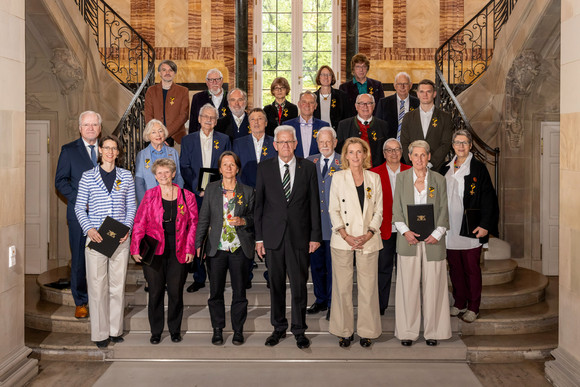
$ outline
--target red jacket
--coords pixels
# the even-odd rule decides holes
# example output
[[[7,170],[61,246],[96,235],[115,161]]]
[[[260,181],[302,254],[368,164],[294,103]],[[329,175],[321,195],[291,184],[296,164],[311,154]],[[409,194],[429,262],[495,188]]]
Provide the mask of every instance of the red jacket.
[[[391,237],[392,227],[393,194],[391,191],[391,186],[386,162],[370,170],[380,175],[383,193],[383,220],[380,228],[381,232],[381,237],[383,240],[387,240]],[[401,172],[411,168],[411,167],[401,162],[400,167]]]
[[[141,241],[145,234],[157,239],[159,243],[154,254],[159,255],[163,254],[165,247],[165,243],[164,232],[162,224],[163,220],[163,210],[161,189],[159,185],[154,188],[147,190],[143,199],[139,206],[134,222],[130,250],[131,255],[135,255],[139,254],[139,246]],[[186,254],[195,254],[195,239],[198,219],[197,202],[194,194],[187,190],[183,190],[186,197],[186,203],[184,202],[181,189],[178,189],[177,202],[178,209],[176,219],[176,255],[179,262],[186,263]]]

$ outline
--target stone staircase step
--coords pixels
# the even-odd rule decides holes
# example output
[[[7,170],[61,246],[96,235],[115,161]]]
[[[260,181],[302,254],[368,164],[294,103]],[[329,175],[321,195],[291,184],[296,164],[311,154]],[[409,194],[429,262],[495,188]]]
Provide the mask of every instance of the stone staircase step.
[[[363,348],[359,345],[357,336],[349,348],[340,348],[336,337],[326,333],[306,333],[312,342],[310,348],[302,350],[297,348],[293,336],[289,333],[276,347],[267,347],[263,344],[270,333],[245,333],[246,342],[240,346],[234,346],[231,341],[232,334],[226,333],[224,337],[225,343],[221,346],[211,345],[211,333],[186,333],[181,343],[172,343],[167,334],[163,334],[161,344],[151,345],[149,341],[150,333],[139,333],[131,332],[125,336],[125,341],[111,347],[113,360],[182,360],[203,360],[237,361],[244,360],[313,361],[322,360],[329,361],[368,360],[415,361],[464,362],[466,358],[466,346],[456,334],[449,340],[441,341],[437,347],[427,347],[423,339],[418,340],[412,347],[402,347],[400,341],[391,335],[383,335],[369,348]]]
[[[508,283],[483,287],[481,304],[480,309],[512,308],[530,305],[543,301],[545,294],[545,289],[549,283],[547,277],[542,274],[535,271],[523,268],[517,268],[514,280]]]
[[[515,271],[518,265],[516,261],[512,259],[507,259],[505,260],[497,260],[485,261],[482,270],[482,276],[483,286],[487,286],[494,285],[503,284],[511,282],[515,276]]]
[[[25,345],[33,350],[33,356],[42,360],[75,361],[103,361],[107,357],[108,351],[99,350],[90,338],[90,334],[86,333],[56,332],[50,332],[38,330],[30,328],[26,328],[25,333]]]
[[[89,319],[77,319],[74,317],[75,307],[51,303],[44,301],[32,305],[26,304],[25,309],[25,326],[31,328],[43,331],[81,333],[90,333],[90,328]]]

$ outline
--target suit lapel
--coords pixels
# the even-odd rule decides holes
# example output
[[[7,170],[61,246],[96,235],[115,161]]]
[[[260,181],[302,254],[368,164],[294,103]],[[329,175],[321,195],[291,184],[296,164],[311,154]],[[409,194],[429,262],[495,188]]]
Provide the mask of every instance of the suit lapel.
[[[296,187],[300,184],[302,183],[303,169],[302,170],[301,160],[296,159],[296,165],[294,179],[291,189],[290,197],[288,199],[288,204],[292,200],[296,191]]]
[[[81,137],[80,139],[79,137],[78,144],[77,143],[78,147],[79,154],[83,163],[87,165],[86,166],[90,168],[90,167],[94,167],[93,163],[85,147],[84,142]],[[99,146],[95,145],[95,151],[98,156],[98,147]]]

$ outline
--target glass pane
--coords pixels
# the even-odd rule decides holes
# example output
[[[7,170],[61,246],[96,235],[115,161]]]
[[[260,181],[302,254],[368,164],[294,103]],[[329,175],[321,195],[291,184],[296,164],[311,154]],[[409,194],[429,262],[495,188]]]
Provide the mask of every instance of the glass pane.
[[[277,50],[280,51],[291,51],[291,33],[280,33],[279,35],[278,33]]]
[[[291,32],[292,28],[292,23],[291,14],[278,14],[278,19],[277,28],[279,32]]]
[[[303,72],[305,73],[309,71],[317,71],[318,67],[318,60],[317,52],[303,52]]]
[[[331,47],[332,41],[332,34],[330,33],[319,33],[318,36],[318,50],[320,51],[327,50],[331,50],[332,46]]]
[[[291,69],[291,53],[289,52],[280,52],[278,55],[277,65],[278,70],[286,70],[290,71]]]
[[[276,33],[263,33],[262,36],[262,48],[263,52],[268,51],[275,51],[276,49]]]
[[[320,66],[325,65],[331,66],[331,51],[325,51],[323,52],[319,51],[318,54],[318,67],[322,67]]]
[[[275,12],[276,10],[276,0],[263,0],[262,5],[262,12]]]
[[[303,2],[303,12],[316,12],[317,9],[316,2],[317,1],[307,0]]]
[[[332,0],[318,0],[318,11],[321,12],[332,12]]]
[[[267,70],[275,71],[277,66],[277,62],[276,53],[274,52],[263,52],[263,58],[262,62],[264,71],[269,71]]]
[[[292,9],[291,10],[292,1],[288,0],[279,0],[277,1],[278,7],[278,12],[284,12],[291,13]]]
[[[315,71],[313,72],[311,71],[307,73],[304,73],[303,84],[303,89],[308,90],[315,91],[318,87],[315,82],[316,73]]]
[[[267,89],[268,93],[270,93],[270,87],[272,83],[272,82],[276,77],[276,72],[274,71],[263,71],[262,76],[262,87],[263,89]]]
[[[332,19],[331,14],[327,13],[319,13],[318,16],[318,21],[317,25],[318,27],[318,31],[332,32]]]
[[[270,13],[263,13],[262,16],[262,30],[263,32],[276,31],[276,14]]]
[[[317,47],[317,34],[315,33],[303,33],[303,52],[308,51],[316,51]]]
[[[317,21],[317,14],[315,13],[305,13],[303,16],[303,31],[306,32],[312,31],[316,31]]]
[[[262,105],[265,106],[269,105],[270,104],[274,101],[274,97],[270,92],[270,90],[266,90],[268,91],[263,91],[262,96]]]

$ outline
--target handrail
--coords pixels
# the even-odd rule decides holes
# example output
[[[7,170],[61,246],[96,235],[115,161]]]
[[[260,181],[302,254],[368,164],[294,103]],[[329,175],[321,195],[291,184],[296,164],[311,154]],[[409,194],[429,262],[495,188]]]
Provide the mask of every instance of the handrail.
[[[113,132],[121,140],[125,153],[125,167],[133,171],[137,152],[142,149],[144,144],[142,136],[143,130],[146,124],[144,117],[144,100],[147,87],[154,84],[154,73],[155,53],[154,48],[115,11],[104,0],[75,0],[84,19],[93,32],[101,58],[102,63],[109,73],[134,94],[131,101]]]

